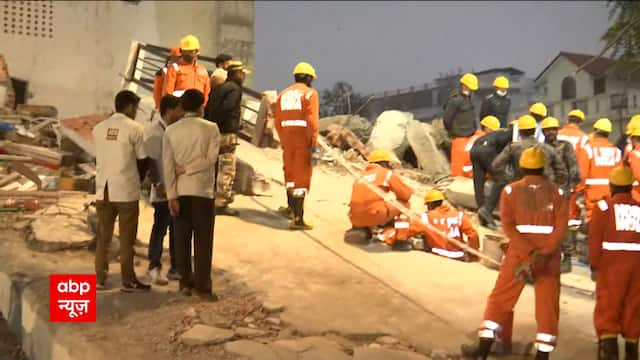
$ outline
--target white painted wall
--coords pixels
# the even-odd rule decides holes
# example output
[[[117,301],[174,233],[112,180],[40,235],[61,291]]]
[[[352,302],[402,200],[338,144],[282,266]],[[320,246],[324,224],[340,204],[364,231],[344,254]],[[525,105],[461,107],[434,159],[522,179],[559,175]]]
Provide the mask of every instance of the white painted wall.
[[[237,56],[249,64],[253,64],[253,1],[236,2],[186,1],[177,2],[163,1],[142,1],[136,4],[122,1],[53,1],[53,38],[36,38],[23,35],[0,33],[0,52],[6,56],[11,76],[29,81],[28,90],[35,96],[27,102],[34,104],[49,104],[57,107],[61,118],[111,110],[114,95],[120,89],[121,79],[118,74],[124,71],[131,41],[135,40],[168,47],[177,45],[181,37],[188,33],[192,33],[200,38],[203,53],[214,56],[218,53],[220,39],[239,39],[250,49]],[[221,16],[224,11],[227,24],[242,19],[235,31],[222,35]]]

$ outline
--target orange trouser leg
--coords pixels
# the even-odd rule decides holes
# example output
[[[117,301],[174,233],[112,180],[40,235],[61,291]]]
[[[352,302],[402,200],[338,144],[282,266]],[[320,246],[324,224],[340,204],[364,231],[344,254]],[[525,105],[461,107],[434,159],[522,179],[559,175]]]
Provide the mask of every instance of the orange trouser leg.
[[[506,328],[509,323],[513,321],[513,309],[525,285],[523,282],[517,280],[514,276],[514,268],[526,258],[526,255],[518,254],[514,252],[508,252],[500,268],[498,277],[494,287],[488,299],[484,314],[485,323],[488,321],[498,324],[501,328]],[[486,329],[496,330],[487,325]]]
[[[585,220],[587,223],[590,222],[592,212],[594,207],[597,206],[597,202],[609,196],[609,190],[608,186],[604,185],[591,185],[586,187],[584,194],[585,200]]]
[[[294,144],[283,147],[283,157],[285,180],[285,184],[287,188],[298,189],[304,189],[309,190],[312,173],[311,156],[309,148],[300,144]]]
[[[637,341],[640,337],[640,267],[636,261],[634,266],[628,270],[629,276],[627,291],[624,303],[624,307],[622,315],[622,334],[625,339],[630,340]]]
[[[355,210],[352,208],[349,214],[349,217],[353,227],[371,227],[384,225],[388,223],[401,213],[401,212],[391,205],[384,203],[381,199],[381,203],[375,205],[363,210]]]
[[[579,193],[573,192],[570,194],[569,201],[569,226],[579,226],[581,223],[581,210],[577,202],[577,198],[578,194]]]
[[[638,315],[640,298],[640,280],[638,276],[637,264],[634,271],[634,265],[623,262],[608,261],[601,265],[597,272],[596,291],[596,302],[594,314],[594,323],[597,335],[600,336],[607,334],[624,334],[630,338],[636,338],[640,337],[640,331],[638,331],[639,321]],[[624,325],[629,326],[626,329]]]
[[[535,293],[535,313],[537,325],[536,348],[541,351],[546,352],[551,352],[555,347],[557,341],[559,314],[560,280],[560,253],[557,252],[543,272],[535,274],[535,281],[534,285]]]
[[[464,167],[465,154],[464,149],[469,139],[468,137],[458,137],[452,139],[451,146],[451,176],[464,176],[463,165]]]

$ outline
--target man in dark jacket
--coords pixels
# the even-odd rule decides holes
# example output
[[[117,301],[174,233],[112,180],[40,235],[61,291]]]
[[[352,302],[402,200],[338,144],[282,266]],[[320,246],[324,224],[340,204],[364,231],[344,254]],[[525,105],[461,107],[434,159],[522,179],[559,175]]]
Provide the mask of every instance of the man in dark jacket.
[[[507,119],[510,109],[511,101],[508,95],[509,82],[507,78],[503,76],[499,76],[494,80],[493,84],[495,92],[487,96],[481,103],[480,119],[490,115],[497,117],[500,122],[500,126],[503,128],[507,127]]]
[[[460,88],[453,91],[450,96],[445,105],[443,117],[443,122],[446,129],[451,140],[451,176],[464,176],[463,168],[465,159],[464,153],[464,149],[471,135],[476,131],[477,127],[474,115],[474,107],[471,98],[472,92],[478,90],[478,79],[473,73],[465,73],[460,80]]]
[[[473,169],[474,193],[477,206],[479,208],[483,206],[485,201],[485,185],[488,175],[495,178],[492,166],[492,162],[512,140],[512,133],[513,127],[511,126],[507,129],[500,129],[484,135],[476,140],[470,151],[470,156]]]
[[[242,85],[245,77],[249,72],[240,61],[230,63],[227,69],[227,80],[221,85],[215,87],[212,94],[214,99],[208,102],[206,119],[217,124],[221,134],[220,149],[218,159],[218,174],[216,184],[216,194],[215,199],[216,213],[224,215],[237,216],[237,211],[229,208],[229,204],[233,203],[233,183],[236,171],[235,149],[238,144],[237,132],[241,129],[241,111]]]

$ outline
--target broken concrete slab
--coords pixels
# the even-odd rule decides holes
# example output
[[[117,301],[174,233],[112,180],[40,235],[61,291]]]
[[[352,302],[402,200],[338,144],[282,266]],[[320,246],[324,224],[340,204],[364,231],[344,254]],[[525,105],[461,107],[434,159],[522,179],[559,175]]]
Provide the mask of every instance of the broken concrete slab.
[[[243,327],[240,327],[235,329],[235,334],[238,336],[245,338],[253,338],[260,337],[264,336],[268,334],[267,332],[262,330]]]
[[[272,343],[275,345],[289,350],[297,353],[301,353],[310,349],[314,346],[308,342],[303,339],[288,339],[286,340],[278,340]]]
[[[40,251],[57,251],[61,250],[86,248],[94,236],[90,231],[86,222],[77,218],[58,214],[51,216],[41,216],[31,223],[30,228],[33,236],[29,236],[29,245],[34,249]]]
[[[266,345],[252,340],[237,340],[239,341],[228,342],[224,344],[224,350],[232,354],[246,357],[252,360],[297,360],[298,356],[296,353],[287,349],[277,346]]]
[[[410,147],[416,155],[418,168],[431,177],[436,178],[450,174],[450,165],[448,159],[438,146],[433,136],[435,129],[429,124],[420,122],[415,120],[408,121],[406,132],[407,138]]]
[[[428,360],[428,357],[414,352],[395,350],[380,348],[363,347],[355,348],[353,360]]]
[[[333,348],[315,348],[305,352],[301,355],[300,359],[303,360],[348,360],[352,359],[352,357],[340,351]]]
[[[180,341],[186,345],[194,346],[219,344],[229,340],[234,336],[234,332],[229,330],[198,324],[180,336]]]
[[[398,344],[401,342],[399,340],[391,336],[383,336],[376,339],[376,342],[385,345],[393,345]]]
[[[370,138],[373,127],[371,123],[366,118],[356,115],[335,115],[337,116],[324,117],[319,120],[319,132],[323,133],[329,131],[329,127],[332,125],[338,125],[351,131],[361,142],[366,143]]]
[[[281,324],[282,320],[278,318],[273,317],[269,317],[265,319],[266,322],[272,325],[280,326],[279,325]]]
[[[277,313],[283,311],[285,307],[283,304],[272,301],[267,301],[263,302],[262,307],[266,312],[271,314],[273,313]]]
[[[406,133],[409,121],[413,120],[413,115],[410,113],[393,110],[382,112],[377,118],[369,140],[369,148],[374,149],[384,149],[393,153],[398,159],[402,159],[409,145]]]

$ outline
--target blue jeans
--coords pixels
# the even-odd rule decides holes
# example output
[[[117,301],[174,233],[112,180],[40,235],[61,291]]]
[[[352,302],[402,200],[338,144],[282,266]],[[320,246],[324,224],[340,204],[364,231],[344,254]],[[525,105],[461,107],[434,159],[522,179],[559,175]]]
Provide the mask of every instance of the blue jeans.
[[[150,270],[157,267],[161,269],[161,261],[163,249],[163,240],[167,232],[167,227],[169,230],[169,241],[170,263],[170,271],[176,271],[174,237],[174,228],[172,218],[169,211],[168,201],[162,201],[153,203],[154,211],[154,221],[149,242],[148,254]]]

